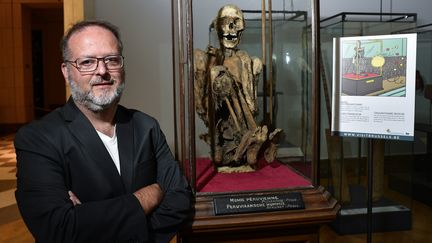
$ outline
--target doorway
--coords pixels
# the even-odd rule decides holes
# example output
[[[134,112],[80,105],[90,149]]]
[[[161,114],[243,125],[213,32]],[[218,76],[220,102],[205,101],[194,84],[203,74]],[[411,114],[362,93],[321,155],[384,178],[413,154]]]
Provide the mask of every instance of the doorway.
[[[63,3],[31,3],[22,5],[23,16],[23,35],[30,37],[23,40],[28,43],[24,43],[24,47],[28,46],[31,48],[24,48],[24,57],[31,58],[31,67],[25,67],[25,72],[29,72],[25,76],[32,79],[33,95],[34,118],[39,118],[49,112],[65,103],[65,83],[60,68],[62,60],[59,44],[63,34]]]

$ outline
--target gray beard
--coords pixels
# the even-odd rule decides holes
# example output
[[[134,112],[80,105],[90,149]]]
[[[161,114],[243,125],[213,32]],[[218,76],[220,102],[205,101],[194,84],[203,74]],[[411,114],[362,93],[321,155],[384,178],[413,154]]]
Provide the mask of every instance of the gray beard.
[[[84,106],[90,110],[90,111],[97,112],[104,110],[109,107],[113,104],[119,102],[123,91],[125,87],[125,82],[121,83],[111,95],[107,92],[98,97],[97,98],[91,90],[85,92],[80,89],[76,83],[69,74],[69,85],[71,90],[71,94],[74,101]],[[98,83],[100,81],[90,80],[90,84]],[[111,82],[115,82],[112,79]]]

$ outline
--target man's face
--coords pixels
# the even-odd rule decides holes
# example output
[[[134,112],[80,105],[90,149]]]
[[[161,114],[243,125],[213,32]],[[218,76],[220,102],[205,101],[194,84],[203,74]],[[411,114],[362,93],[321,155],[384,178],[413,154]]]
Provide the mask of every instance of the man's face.
[[[62,63],[62,69],[63,75],[65,79],[70,86],[71,91],[74,101],[84,106],[90,110],[95,112],[103,110],[119,102],[121,94],[124,89],[124,69],[108,70],[104,62],[100,58],[96,70],[92,71],[81,72],[69,63]],[[103,28],[96,26],[90,26],[79,32],[74,34],[69,40],[69,46],[70,54],[68,59],[74,61],[78,58],[85,58],[89,57],[102,58],[111,55],[120,55],[116,37],[109,31]]]

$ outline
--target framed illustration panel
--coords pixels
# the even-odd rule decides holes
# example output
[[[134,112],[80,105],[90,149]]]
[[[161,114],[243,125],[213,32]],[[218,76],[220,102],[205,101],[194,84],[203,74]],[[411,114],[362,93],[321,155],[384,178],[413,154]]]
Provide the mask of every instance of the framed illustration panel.
[[[402,140],[412,141],[414,136],[415,91],[416,77],[416,34],[402,34],[398,35],[388,35],[334,38],[333,75],[332,134],[347,137]]]

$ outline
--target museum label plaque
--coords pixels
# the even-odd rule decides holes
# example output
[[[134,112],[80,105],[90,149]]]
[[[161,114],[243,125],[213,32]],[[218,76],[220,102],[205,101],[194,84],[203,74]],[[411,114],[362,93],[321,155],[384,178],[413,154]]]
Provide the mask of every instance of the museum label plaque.
[[[277,194],[273,194],[246,196],[236,196],[216,197],[213,199],[214,203],[214,209],[215,215],[236,214],[241,213],[260,212],[277,211],[286,210],[303,209],[305,208],[301,193],[299,192],[288,192],[290,193]]]

